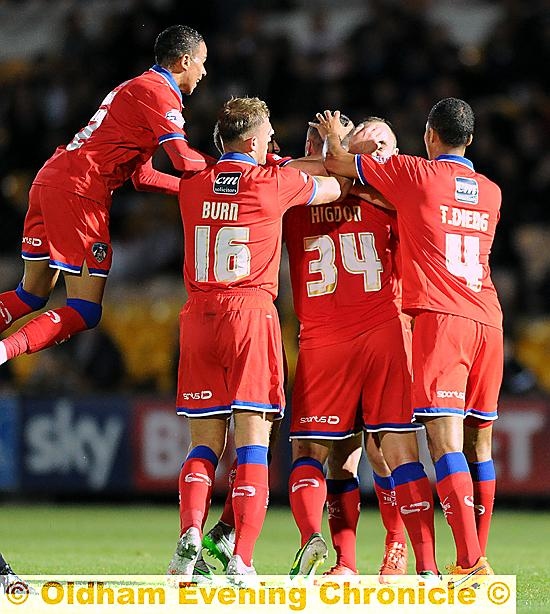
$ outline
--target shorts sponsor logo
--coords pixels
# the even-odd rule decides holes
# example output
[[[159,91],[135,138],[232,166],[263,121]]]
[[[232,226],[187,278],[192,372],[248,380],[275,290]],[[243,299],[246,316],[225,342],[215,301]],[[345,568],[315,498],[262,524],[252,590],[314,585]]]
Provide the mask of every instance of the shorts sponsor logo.
[[[335,425],[340,423],[340,418],[337,416],[331,415],[329,416],[313,416],[301,417],[299,421],[301,425],[302,424],[309,424],[314,423]]]
[[[239,486],[234,488],[232,494],[232,498],[239,497],[252,497],[256,495],[256,488],[252,486],[246,485],[242,485],[244,486]]]
[[[28,237],[24,236],[22,240],[23,243],[26,244],[30,245],[34,247],[38,247],[42,246],[42,242],[41,239],[32,237]]]
[[[478,184],[475,179],[460,177],[455,177],[455,199],[459,202],[471,204],[478,204]]]
[[[165,118],[175,124],[178,128],[183,129],[185,122],[181,112],[177,109],[171,109],[165,114]]]
[[[242,173],[240,172],[222,172],[217,175],[213,187],[213,192],[217,194],[237,194],[239,190],[239,183]]]
[[[318,480],[314,478],[303,478],[292,484],[291,489],[293,493],[297,491],[302,488],[307,487],[319,488],[320,485]]]
[[[203,390],[199,392],[185,392],[181,394],[185,400],[207,400],[211,399],[213,395],[212,391],[208,390]]]
[[[208,475],[200,473],[190,473],[185,476],[184,481],[187,483],[197,482],[201,482],[206,484],[211,487],[212,481]]]
[[[105,243],[97,242],[92,245],[92,253],[94,257],[98,263],[102,263],[106,259],[108,252],[108,245]]]
[[[422,501],[405,506],[401,506],[400,509],[401,514],[406,515],[414,513],[418,513],[422,511],[428,511],[431,507],[429,502],[425,501]]]
[[[464,401],[465,399],[465,392],[461,391],[441,390],[437,390],[437,397],[440,398],[454,398],[459,399]]]

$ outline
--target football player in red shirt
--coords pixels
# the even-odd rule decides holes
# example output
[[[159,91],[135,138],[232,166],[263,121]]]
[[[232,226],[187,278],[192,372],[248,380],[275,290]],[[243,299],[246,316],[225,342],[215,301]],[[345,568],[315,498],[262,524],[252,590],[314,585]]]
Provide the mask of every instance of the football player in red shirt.
[[[489,255],[500,213],[501,193],[497,185],[474,170],[473,163],[463,156],[473,137],[474,115],[470,105],[460,99],[446,98],[434,105],[428,116],[424,138],[429,160],[413,156],[395,156],[381,162],[367,155],[352,156],[341,147],[338,135],[338,112],[318,115],[321,133],[327,136],[326,166],[329,171],[356,178],[380,191],[396,208],[399,220],[403,271],[403,311],[415,318],[413,337],[413,378],[412,397],[415,419],[425,424],[430,452],[435,466],[438,495],[456,545],[456,562],[448,571],[461,577],[456,585],[473,575],[492,574],[485,553],[495,490],[495,475],[491,452],[492,423],[497,417],[498,396],[502,379],[503,359],[502,311],[490,276]],[[399,501],[399,484],[405,475],[394,476]]]
[[[68,339],[73,334],[96,326],[101,319],[103,293],[112,258],[109,230],[109,214],[112,192],[130,178],[138,189],[177,194],[180,178],[155,171],[150,160],[159,146],[163,146],[176,169],[183,172],[200,170],[213,161],[188,145],[184,130],[182,94],[191,94],[204,74],[207,49],[201,34],[186,26],[175,25],[159,33],[154,46],[156,64],[142,75],[121,84],[108,94],[86,127],[79,131],[68,145],[59,147],[38,173],[31,187],[22,243],[22,256],[25,261],[24,277],[18,289],[0,294],[0,333],[25,314],[44,308],[61,270],[64,274],[67,296],[66,306],[48,311],[33,319],[0,343],[0,364],[23,353],[32,353]]]
[[[181,181],[179,199],[185,238],[184,280],[189,297],[180,314],[180,357],[176,406],[178,414],[189,417],[191,440],[190,451],[180,473],[180,538],[168,569],[169,574],[191,576],[200,551],[202,528],[206,519],[217,462],[224,450],[229,418],[234,418],[237,467],[232,493],[236,535],[235,548],[226,570],[228,576],[253,574],[252,553],[264,520],[268,497],[267,458],[271,420],[282,417],[284,408],[282,343],[278,315],[273,302],[277,295],[283,213],[292,206],[331,202],[340,196],[340,181],[333,177],[314,177],[292,168],[265,166],[268,144],[273,134],[267,106],[258,98],[236,98],[225,103],[219,115],[218,132],[225,152],[215,165]]]
[[[319,449],[321,465],[326,460],[328,466],[327,483],[312,498],[310,490],[290,489],[290,498],[302,535],[302,547],[306,544],[314,533],[320,533],[322,510],[324,503],[322,496],[326,490],[331,538],[337,555],[336,564],[327,574],[345,574],[356,573],[356,531],[359,518],[360,498],[357,471],[362,451],[362,419],[354,425],[355,434],[344,438],[336,437],[337,445],[330,445],[327,459],[323,445],[306,455],[318,461],[315,452]],[[396,505],[391,473],[383,458],[374,434],[366,439],[366,451],[373,470],[374,485],[386,534],[386,545],[380,573],[382,577],[407,572],[407,549],[403,523]],[[203,547],[226,568],[234,548],[234,519],[230,492],[220,519],[203,538]],[[296,280],[294,297],[306,326],[302,329],[305,336],[317,333],[319,342],[323,347],[331,313],[338,313],[337,305],[329,306],[324,300],[317,311],[314,307],[316,299],[304,296],[305,285]],[[267,164],[288,165],[309,172],[318,165],[314,160],[321,160],[322,141],[316,129],[310,128],[307,133],[305,151],[306,157],[296,160],[290,157],[281,157],[278,145],[272,139],[267,159]],[[302,246],[310,213],[302,208],[294,208],[285,215],[282,228],[293,246]],[[356,129],[358,136],[351,136],[351,146],[358,144],[363,138],[361,126],[375,124],[385,126],[386,136],[379,140],[375,155],[386,156],[398,153],[396,137],[389,125],[379,118],[368,118]],[[353,198],[346,203],[364,208],[364,215],[391,240],[396,226],[395,214],[388,213]],[[316,535],[300,554],[300,573],[313,573],[321,558],[312,561],[311,554],[317,547],[326,548]],[[353,338],[357,333],[357,328],[372,328],[362,310],[357,311],[358,300],[356,304]],[[393,288],[386,287],[383,295],[389,302],[390,319],[395,316],[397,297]],[[290,247],[297,272],[305,253],[300,247]],[[345,230],[346,222],[342,220],[331,223],[325,220],[324,226],[337,235],[337,230]],[[195,567],[195,576],[208,575],[209,570],[200,556]],[[330,385],[334,382],[332,366],[327,369],[321,368],[322,376]],[[299,422],[300,403],[297,399],[292,414],[294,422]],[[295,391],[296,398],[304,393],[304,382],[299,379]],[[341,116],[345,133],[354,127],[350,120]],[[230,471],[229,486],[231,491],[235,473],[236,461]],[[223,153],[218,134],[215,129],[214,140],[219,151]],[[344,409],[355,416],[356,410],[352,401]],[[334,317],[332,327],[341,328],[340,317]],[[372,306],[378,309],[384,302],[379,300]],[[309,442],[295,438],[304,447]],[[324,392],[320,392],[314,399],[324,398]],[[353,221],[349,226],[356,230],[357,222]],[[323,322],[322,331],[314,324]],[[370,297],[361,290],[359,297]],[[335,407],[330,404],[328,414],[332,413]],[[343,409],[338,402],[338,414]],[[341,296],[343,290],[339,289],[336,295]],[[328,344],[334,343],[329,334]],[[325,437],[331,438],[331,433],[324,433]],[[308,486],[307,479],[300,483]],[[328,210],[328,217],[334,213]],[[322,483],[315,479],[312,483]]]
[[[419,460],[415,432],[421,426],[411,424],[410,389],[410,325],[400,318],[398,285],[395,279],[394,254],[397,243],[397,222],[395,214],[349,194],[344,200],[329,205],[291,210],[284,216],[284,236],[288,251],[295,309],[300,323],[300,347],[292,400],[291,436],[294,463],[289,482],[289,495],[292,511],[301,535],[301,544],[290,575],[312,574],[328,551],[320,533],[323,505],[327,499],[332,538],[337,554],[337,564],[328,574],[357,574],[355,555],[355,531],[359,515],[359,493],[357,469],[362,446],[362,430],[367,432],[367,452],[374,469],[375,487],[384,524],[387,530],[385,558],[380,570],[382,576],[406,573],[406,542],[403,525],[396,504],[391,474],[377,445],[379,437],[387,433],[383,446],[393,445],[392,462],[400,465]],[[362,125],[378,128],[382,134],[372,155],[392,155],[397,153],[396,137],[389,125],[379,118],[368,118]],[[305,154],[320,157],[323,143],[315,129],[309,128]],[[364,133],[363,129],[351,138],[350,147],[357,147]],[[323,466],[328,459],[329,472],[325,481]]]

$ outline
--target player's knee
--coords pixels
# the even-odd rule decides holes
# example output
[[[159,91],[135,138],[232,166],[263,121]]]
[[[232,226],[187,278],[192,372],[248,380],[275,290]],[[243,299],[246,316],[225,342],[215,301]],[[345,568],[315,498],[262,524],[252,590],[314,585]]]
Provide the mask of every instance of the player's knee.
[[[102,306],[101,304],[81,299],[69,298],[71,299],[67,299],[67,306],[75,310],[82,318],[88,329],[92,329],[98,325],[101,319],[102,313]]]

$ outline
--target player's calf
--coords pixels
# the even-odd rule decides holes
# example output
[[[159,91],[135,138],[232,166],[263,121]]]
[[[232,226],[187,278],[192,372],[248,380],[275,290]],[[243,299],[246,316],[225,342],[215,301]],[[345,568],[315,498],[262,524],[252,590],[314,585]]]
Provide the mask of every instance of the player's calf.
[[[16,321],[22,317],[32,312],[42,309],[46,304],[48,299],[30,293],[24,290],[21,282],[16,289],[0,294],[0,333],[7,329]]]
[[[67,340],[73,335],[84,330],[97,326],[101,318],[102,308],[100,304],[80,299],[67,299],[67,306],[54,310],[49,310],[26,323],[21,329],[9,336],[0,343],[0,364],[25,353],[34,353]]]

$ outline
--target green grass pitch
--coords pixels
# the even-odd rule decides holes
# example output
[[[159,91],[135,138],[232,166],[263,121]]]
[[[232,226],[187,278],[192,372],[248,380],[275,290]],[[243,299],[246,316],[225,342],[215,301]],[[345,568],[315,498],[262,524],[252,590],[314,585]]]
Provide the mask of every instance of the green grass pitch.
[[[177,506],[157,505],[46,505],[28,506],[0,504],[0,548],[19,574],[163,574],[174,549],[179,523]],[[550,614],[550,513],[497,511],[494,517],[489,553],[490,561],[497,573],[517,575],[519,613]],[[255,551],[255,566],[260,574],[286,574],[298,545],[298,534],[288,508],[274,506],[269,509],[263,531]],[[358,535],[358,562],[360,573],[375,574],[380,563],[384,536],[378,514],[363,505]],[[442,568],[453,559],[454,552],[450,532],[442,516],[438,513],[436,530],[438,562]],[[207,528],[218,518],[219,509],[212,508]],[[329,534],[325,523],[324,533],[328,540]],[[333,564],[333,555],[326,567]]]

